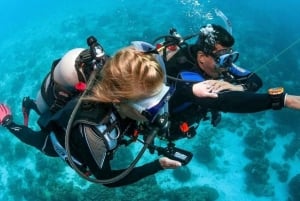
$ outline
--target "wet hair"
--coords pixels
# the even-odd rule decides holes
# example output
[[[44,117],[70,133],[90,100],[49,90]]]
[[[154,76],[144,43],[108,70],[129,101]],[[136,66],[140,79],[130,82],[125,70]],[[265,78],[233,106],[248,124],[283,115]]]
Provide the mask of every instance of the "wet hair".
[[[162,85],[165,77],[163,70],[153,54],[149,54],[138,51],[133,47],[129,46],[119,51],[109,60],[105,64],[101,71],[97,72],[96,76],[89,88],[89,95],[84,99],[87,100],[101,102],[109,102],[133,100],[137,100],[143,98],[148,97],[157,91]]]
[[[201,51],[210,56],[215,49],[215,44],[219,44],[225,47],[231,47],[233,46],[235,41],[234,40],[233,36],[225,29],[222,26],[213,24],[208,24],[205,26],[201,27],[200,32],[200,34],[197,41],[196,41],[195,45],[192,46],[192,49],[193,53],[198,53],[196,52]]]

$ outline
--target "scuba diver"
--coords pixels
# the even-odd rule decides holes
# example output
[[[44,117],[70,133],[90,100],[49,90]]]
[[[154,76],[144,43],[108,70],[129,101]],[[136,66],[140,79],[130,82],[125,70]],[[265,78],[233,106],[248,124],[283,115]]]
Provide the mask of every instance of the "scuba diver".
[[[147,52],[147,43],[137,44],[124,48],[108,59],[104,52],[100,52],[101,58],[97,58],[95,52],[82,49],[72,49],[63,56],[61,60],[55,62],[51,71],[43,83],[42,88],[51,87],[53,94],[63,94],[64,89],[69,92],[73,86],[73,94],[69,96],[63,96],[71,99],[56,105],[61,99],[53,96],[52,102],[42,99],[36,100],[36,107],[41,116],[38,121],[41,131],[34,131],[24,125],[19,125],[14,122],[10,109],[5,104],[0,104],[0,124],[8,130],[23,142],[36,148],[48,156],[60,157],[64,160],[83,177],[102,184],[108,187],[115,187],[130,184],[164,169],[176,168],[189,162],[192,155],[173,146],[164,148],[154,146],[153,140],[156,135],[163,133],[168,121],[163,121],[167,110],[167,103],[174,90],[165,84],[165,75],[164,64],[160,62],[160,56],[156,53]],[[131,143],[138,140],[139,133],[144,137],[144,147],[128,169],[112,170],[110,163],[119,145],[127,146]],[[137,161],[149,146],[164,156],[157,160],[135,168]],[[52,80],[60,70],[60,79]],[[73,69],[68,72],[60,69]],[[80,88],[77,84],[81,81],[85,82],[80,84]],[[88,84],[85,91],[84,83]],[[84,93],[77,92],[83,89]],[[40,91],[41,97],[45,94]],[[149,49],[154,47],[149,44]],[[62,76],[70,75],[68,78]],[[91,49],[95,48],[91,44]]]
[[[164,60],[167,72],[168,84],[176,88],[175,92],[169,102],[169,114],[171,139],[175,140],[185,137],[191,137],[195,135],[200,121],[209,119],[208,114],[210,113],[211,124],[215,126],[221,121],[221,112],[244,113],[251,113],[271,109],[277,110],[286,107],[299,109],[300,100],[298,96],[287,95],[282,87],[270,89],[266,94],[255,93],[262,85],[262,81],[260,77],[254,73],[240,67],[235,64],[240,53],[232,50],[234,39],[232,35],[225,29],[219,25],[211,24],[201,27],[199,33],[184,37],[177,33],[176,29],[172,28],[168,35],[157,38],[154,43],[162,39],[164,40],[156,45]],[[212,93],[216,93],[218,97],[202,97],[203,89],[208,89]],[[190,45],[185,41],[195,36],[199,37],[195,44]]]

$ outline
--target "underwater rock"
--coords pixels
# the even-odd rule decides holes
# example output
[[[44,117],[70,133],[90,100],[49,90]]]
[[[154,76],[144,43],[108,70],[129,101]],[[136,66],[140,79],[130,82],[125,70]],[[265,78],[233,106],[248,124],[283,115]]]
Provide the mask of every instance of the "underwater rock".
[[[244,138],[244,142],[249,146],[256,146],[257,143],[263,144],[264,143],[264,139],[263,137],[264,135],[262,131],[258,129],[256,129],[252,131],[247,133],[247,134]]]
[[[246,147],[244,151],[244,155],[248,158],[253,160],[257,158],[263,158],[265,156],[265,152],[264,147]]]
[[[290,196],[290,200],[293,201],[299,201],[300,199],[300,174],[297,174],[297,175],[293,177],[290,181],[288,185],[288,189]]]
[[[272,128],[268,128],[264,133],[265,133],[264,136],[267,141],[271,141],[269,140],[273,141],[276,137],[277,134],[276,129]]]
[[[190,170],[187,166],[183,166],[183,167],[175,169],[173,172],[173,174],[174,178],[181,182],[185,182],[191,179],[192,175],[192,174]]]
[[[283,163],[285,164],[281,165],[278,163],[272,163],[271,165],[272,169],[273,169],[277,172],[278,178],[278,180],[283,183],[287,181],[288,179],[290,167],[291,166],[287,163]]]
[[[195,155],[195,158],[200,162],[206,164],[208,164],[214,161],[216,156],[216,154],[214,150],[212,149],[210,145],[207,145],[203,144],[199,146],[197,146],[197,151]]]
[[[273,196],[274,194],[274,186],[270,185],[268,181],[270,177],[268,173],[269,163],[268,159],[264,158],[260,158],[262,159],[256,159],[254,160],[244,167],[244,169],[246,173],[246,182],[247,190],[257,196]]]
[[[167,192],[165,196],[161,196],[163,197],[167,197],[168,199],[165,200],[175,200],[198,201],[214,201],[218,199],[219,195],[218,191],[215,189],[211,187],[204,185],[205,186],[193,187],[186,187],[180,188],[175,191],[173,191]]]
[[[262,184],[266,184],[268,181],[269,177],[268,170],[269,166],[269,162],[268,159],[264,158],[265,159],[256,159],[251,162],[247,165],[246,165],[244,169],[246,173],[247,183],[253,183]]]
[[[275,147],[276,143],[275,142],[271,140],[267,140],[266,142],[265,140],[264,147],[264,148],[266,151],[267,152],[273,151],[271,150]]]
[[[274,196],[275,192],[274,194],[274,186],[267,184],[252,184],[254,185],[249,185],[247,186],[247,190],[255,195],[255,196],[260,197],[264,196],[265,197],[270,197]]]
[[[288,159],[292,158],[299,152],[300,148],[300,136],[297,136],[297,135],[291,140],[290,144],[286,145],[285,148],[284,159]]]

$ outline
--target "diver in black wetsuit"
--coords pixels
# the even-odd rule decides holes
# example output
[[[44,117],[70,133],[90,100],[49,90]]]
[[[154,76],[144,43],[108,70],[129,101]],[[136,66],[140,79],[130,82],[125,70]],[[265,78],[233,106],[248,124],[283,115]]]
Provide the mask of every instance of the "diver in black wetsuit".
[[[285,94],[283,89],[279,89],[279,94],[274,96],[267,94],[261,94],[255,93],[262,85],[262,80],[256,74],[237,66],[234,62],[238,59],[239,53],[232,50],[234,39],[231,34],[219,25],[209,24],[200,29],[200,33],[197,42],[192,45],[185,43],[184,46],[176,47],[172,46],[164,49],[163,56],[165,62],[169,84],[176,86],[176,90],[169,102],[171,127],[170,130],[174,139],[183,137],[187,135],[191,136],[195,135],[195,131],[201,119],[207,119],[207,112],[211,112],[211,122],[213,126],[217,125],[221,117],[220,111],[238,113],[250,113],[270,109],[278,109],[289,105],[284,105]],[[202,94],[200,86],[213,92],[218,92],[218,98],[208,98],[198,97]],[[178,37],[178,41],[182,40],[174,28],[169,34]]]
[[[126,137],[131,139],[139,131],[144,135],[149,132],[152,132],[150,128],[154,128],[152,124],[164,109],[171,93],[171,88],[164,83],[165,75],[163,68],[163,64],[158,61],[159,54],[147,54],[143,52],[145,50],[130,46],[121,50],[107,62],[102,68],[95,71],[95,78],[91,80],[91,83],[77,111],[71,127],[69,147],[72,157],[71,162],[67,154],[66,140],[65,135],[74,106],[77,102],[75,97],[54,113],[49,110],[42,112],[39,121],[42,131],[34,131],[27,127],[16,124],[13,120],[12,115],[8,107],[0,103],[0,124],[6,128],[24,143],[35,147],[44,153],[49,156],[60,157],[70,163],[74,163],[79,170],[84,174],[91,174],[94,179],[107,180],[116,177],[126,169],[115,170],[111,168],[110,163],[113,158],[114,153],[120,145],[127,145]],[[123,177],[112,182],[104,182],[103,184],[109,187],[115,187],[130,184],[136,182],[145,177],[164,169],[176,168],[182,165],[181,162],[176,161],[166,157],[161,158],[132,169],[128,174]],[[83,49],[73,49],[66,54],[57,65],[61,65],[65,63],[73,65],[66,66],[74,69],[75,61],[79,59]],[[71,82],[65,78],[60,82]],[[75,77],[70,77],[71,81],[77,79],[76,75]],[[147,133],[147,126],[149,126],[149,130]]]

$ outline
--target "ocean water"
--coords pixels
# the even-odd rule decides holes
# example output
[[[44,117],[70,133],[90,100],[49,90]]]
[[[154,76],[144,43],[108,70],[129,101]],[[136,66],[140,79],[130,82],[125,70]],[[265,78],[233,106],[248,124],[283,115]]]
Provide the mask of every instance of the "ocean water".
[[[170,28],[175,27],[182,36],[198,32],[200,26],[210,23],[225,24],[214,12],[215,7],[222,10],[231,21],[236,42],[234,48],[240,52],[239,65],[257,73],[264,79],[264,85],[260,92],[266,91],[269,87],[284,86],[289,94],[300,94],[300,58],[300,41],[299,2],[292,0],[265,1],[203,0],[163,0],[159,1],[149,0],[134,1],[130,0],[114,0],[107,2],[92,0],[85,2],[76,0],[46,1],[29,0],[20,2],[15,0],[1,1],[0,24],[0,64],[1,86],[0,101],[10,105],[16,122],[22,122],[21,101],[24,96],[35,97],[43,78],[49,70],[53,60],[60,57],[68,50],[77,47],[87,47],[86,38],[91,35],[96,36],[107,52],[111,54],[135,40],[152,41],[159,36],[167,34]],[[141,200],[158,200],[162,201],[185,200],[206,201],[210,200],[227,201],[284,201],[288,199],[288,182],[300,172],[300,130],[299,123],[300,111],[285,109],[279,111],[269,111],[252,114],[223,114],[222,121],[217,128],[212,128],[209,122],[202,122],[195,139],[178,141],[178,145],[195,153],[192,162],[178,170],[167,170],[145,179],[135,184],[121,188],[109,189],[97,184],[92,184],[82,179],[58,158],[48,158],[34,149],[20,142],[4,128],[0,128],[0,163],[0,200],[28,200],[32,201],[49,200]],[[263,154],[264,160],[255,161],[250,158],[254,152]],[[31,114],[31,127],[38,129],[34,122],[38,116]],[[156,155],[146,154],[141,163],[156,157]],[[208,141],[209,147],[201,146]]]

